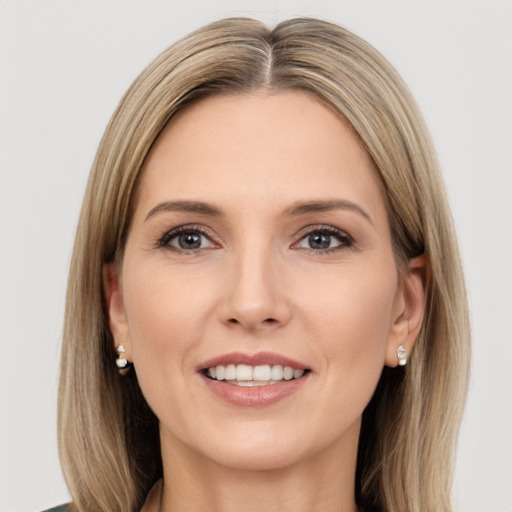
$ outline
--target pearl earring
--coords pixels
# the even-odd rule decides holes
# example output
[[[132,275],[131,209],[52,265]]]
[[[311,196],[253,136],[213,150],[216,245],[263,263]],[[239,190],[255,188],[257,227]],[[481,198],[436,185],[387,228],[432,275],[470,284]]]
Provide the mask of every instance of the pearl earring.
[[[116,349],[117,355],[116,364],[118,368],[120,374],[124,375],[130,369],[133,364],[127,360],[124,356],[124,355],[126,351],[123,345],[119,345]]]
[[[408,356],[405,348],[403,344],[398,347],[397,351],[398,363],[399,366],[404,366],[407,364],[407,360]]]

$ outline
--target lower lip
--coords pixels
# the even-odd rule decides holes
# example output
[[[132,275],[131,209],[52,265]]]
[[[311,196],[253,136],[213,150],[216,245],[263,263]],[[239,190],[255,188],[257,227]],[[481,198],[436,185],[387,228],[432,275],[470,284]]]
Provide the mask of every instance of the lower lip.
[[[218,397],[224,401],[234,405],[254,407],[270,405],[284,399],[300,390],[305,383],[309,380],[310,373],[299,378],[288,381],[284,380],[274,384],[249,387],[239,386],[222,381],[213,380],[201,374],[202,379],[210,390]]]

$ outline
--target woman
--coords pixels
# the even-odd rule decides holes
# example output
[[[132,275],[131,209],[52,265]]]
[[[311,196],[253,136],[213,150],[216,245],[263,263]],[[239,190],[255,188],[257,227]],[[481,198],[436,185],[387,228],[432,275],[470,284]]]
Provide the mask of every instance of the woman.
[[[464,286],[455,238],[431,142],[412,98],[392,67],[367,43],[338,26],[312,19],[287,20],[271,31],[252,19],[230,19],[209,25],[174,45],[146,68],[126,93],[105,132],[93,166],[81,214],[69,280],[60,385],[59,435],[61,459],[75,510],[237,510],[450,511],[451,463],[467,385],[469,357],[469,333]]]

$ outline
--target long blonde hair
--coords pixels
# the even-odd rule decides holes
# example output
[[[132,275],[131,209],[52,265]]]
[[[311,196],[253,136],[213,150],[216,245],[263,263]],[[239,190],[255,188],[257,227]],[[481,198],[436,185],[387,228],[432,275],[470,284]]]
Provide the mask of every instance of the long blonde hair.
[[[208,95],[242,93],[264,88],[271,90],[298,88],[312,92],[332,108],[352,127],[371,157],[385,197],[398,267],[402,269],[409,259],[424,252],[429,262],[427,275],[428,301],[425,319],[406,369],[385,369],[372,400],[364,412],[357,468],[356,500],[362,511],[448,512],[454,451],[467,387],[469,360],[469,330],[466,296],[456,239],[433,147],[426,128],[411,95],[392,66],[368,43],[337,25],[314,19],[295,19],[283,22],[271,31],[255,20],[236,18],[213,23],[193,33],[166,50],[145,69],[126,92],[105,131],[92,168],[78,226],[69,276],[59,390],[59,441],[61,461],[75,510],[136,511],[162,472],[157,420],[142,397],[135,372],[121,378],[116,369],[114,348],[105,307],[102,273],[105,263],[121,262],[143,161],[159,133],[176,112],[194,100]]]

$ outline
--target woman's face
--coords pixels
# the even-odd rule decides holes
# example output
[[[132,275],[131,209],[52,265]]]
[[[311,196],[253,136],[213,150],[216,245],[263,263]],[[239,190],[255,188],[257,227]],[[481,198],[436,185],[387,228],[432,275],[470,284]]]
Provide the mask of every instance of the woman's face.
[[[396,347],[407,340],[408,294],[397,274],[385,205],[365,151],[344,122],[316,98],[304,92],[288,91],[275,94],[226,95],[205,99],[177,114],[158,138],[146,160],[137,203],[120,273],[110,268],[108,286],[110,321],[116,344],[124,344],[128,360],[133,360],[141,389],[160,422],[163,451],[188,454],[232,468],[263,469],[282,467],[326,453],[355,453],[362,413],[373,393],[384,365],[396,365]]]

